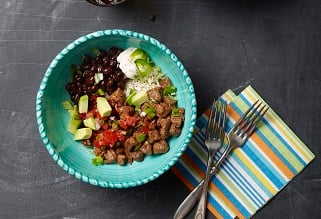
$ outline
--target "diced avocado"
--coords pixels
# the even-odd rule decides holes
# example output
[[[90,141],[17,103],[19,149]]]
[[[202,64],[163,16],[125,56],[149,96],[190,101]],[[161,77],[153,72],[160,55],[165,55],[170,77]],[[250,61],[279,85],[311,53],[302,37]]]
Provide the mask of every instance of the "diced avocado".
[[[138,107],[145,102],[148,98],[148,96],[146,92],[145,91],[141,91],[139,92],[135,95],[132,98],[132,104],[136,106],[137,107]]]
[[[106,98],[102,97],[97,97],[97,108],[99,113],[102,117],[109,116],[111,114],[112,110],[112,109]]]
[[[69,122],[67,130],[69,130],[67,131],[73,134],[75,134],[76,131],[81,124],[82,122],[81,120],[73,118],[71,118]]]
[[[64,108],[64,109],[69,110],[70,110],[74,109],[73,105],[69,102],[71,101],[65,100],[67,101],[62,102],[62,104]]]
[[[104,77],[103,78],[103,73],[96,73],[94,76],[95,84],[97,84],[101,81],[102,81]]]
[[[79,128],[81,129],[77,129],[74,135],[74,140],[78,140],[89,139],[91,137],[92,133],[92,129],[88,128]]]
[[[98,125],[97,124],[95,119],[93,118],[89,118],[84,120],[83,121],[85,126],[94,130],[98,130],[100,128],[96,126]]]
[[[70,117],[74,117],[75,113],[76,113],[74,109],[70,109],[69,111],[68,109],[68,112],[70,116]]]
[[[80,97],[78,104],[78,109],[79,113],[86,113],[88,110],[88,95],[84,95]]]
[[[99,95],[100,96],[104,96],[105,94],[105,93],[100,87],[95,94]]]

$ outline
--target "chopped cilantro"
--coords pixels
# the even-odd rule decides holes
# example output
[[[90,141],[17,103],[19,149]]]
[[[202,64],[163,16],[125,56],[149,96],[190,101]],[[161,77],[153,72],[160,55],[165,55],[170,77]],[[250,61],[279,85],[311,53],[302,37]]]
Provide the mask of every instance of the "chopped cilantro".
[[[103,158],[101,156],[97,156],[93,158],[92,161],[92,162],[95,166],[102,165],[104,162]]]

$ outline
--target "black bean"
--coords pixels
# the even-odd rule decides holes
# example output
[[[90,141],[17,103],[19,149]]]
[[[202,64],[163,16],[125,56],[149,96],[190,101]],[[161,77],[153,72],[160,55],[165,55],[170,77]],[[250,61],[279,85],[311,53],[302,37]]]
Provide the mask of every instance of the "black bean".
[[[97,68],[97,72],[101,73],[102,71],[103,73],[104,66],[101,64],[99,64]]]
[[[91,71],[89,70],[87,70],[83,72],[83,77],[86,78],[89,76]]]
[[[91,63],[91,59],[92,59],[89,55],[85,55],[83,61],[83,62],[87,64],[90,63]]]
[[[95,81],[94,76],[93,76],[86,78],[86,82],[85,80],[86,85],[90,85],[88,86],[94,85]]]
[[[90,88],[90,92],[93,93],[97,92],[98,88],[98,85],[92,85]]]
[[[102,72],[107,75],[111,74],[113,70],[112,69],[110,66],[108,66],[102,69],[104,70]]]
[[[124,89],[125,85],[124,81],[120,81],[117,83],[117,87],[122,88],[120,89]]]
[[[113,68],[117,66],[117,61],[115,60],[110,60],[109,65],[109,66],[113,67]]]
[[[97,65],[92,65],[90,68],[91,71],[96,72],[97,70]]]
[[[80,97],[78,93],[75,94],[71,96],[71,100],[76,104],[78,104],[79,100]]]
[[[69,91],[73,89],[75,87],[73,83],[72,82],[68,82],[70,83],[67,83],[66,88],[67,91]]]
[[[85,64],[81,65],[80,69],[83,71],[84,71],[90,68],[90,65],[88,64]]]
[[[104,65],[108,64],[110,59],[109,58],[108,56],[104,56],[103,59],[103,63]]]
[[[83,75],[77,74],[76,74],[74,78],[74,81],[82,83],[84,80],[85,79],[81,76]]]
[[[97,56],[96,58],[97,64],[103,64],[103,60],[102,56]]]
[[[114,83],[114,80],[113,79],[109,79],[107,82],[107,86],[110,87],[112,87]]]

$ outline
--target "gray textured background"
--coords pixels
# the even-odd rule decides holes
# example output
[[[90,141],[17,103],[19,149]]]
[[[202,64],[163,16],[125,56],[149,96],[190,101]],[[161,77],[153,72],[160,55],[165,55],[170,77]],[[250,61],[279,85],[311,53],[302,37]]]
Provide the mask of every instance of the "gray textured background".
[[[66,173],[53,162],[40,140],[35,119],[35,96],[47,66],[56,54],[66,45],[80,36],[96,30],[116,28],[127,29],[151,35],[168,46],[183,62],[193,81],[197,96],[199,114],[207,108],[213,96],[217,96],[230,88],[236,92],[251,84],[271,106],[311,149],[317,155],[316,159],[266,206],[256,214],[254,218],[318,218],[321,213],[320,201],[321,193],[320,143],[321,81],[321,2],[317,0],[270,0],[266,1],[234,0],[175,0],[157,1],[129,0],[124,4],[109,8],[101,8],[91,5],[83,0],[0,0],[0,218],[171,218],[179,204],[189,192],[170,170],[158,179],[141,187],[119,190],[98,188],[79,181]],[[157,16],[155,22],[150,19],[151,15]]]

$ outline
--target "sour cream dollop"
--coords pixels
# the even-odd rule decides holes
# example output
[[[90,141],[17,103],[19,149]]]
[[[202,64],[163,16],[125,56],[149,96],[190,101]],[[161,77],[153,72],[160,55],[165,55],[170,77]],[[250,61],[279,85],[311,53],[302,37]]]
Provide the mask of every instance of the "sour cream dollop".
[[[134,76],[138,74],[138,70],[136,65],[134,61],[131,57],[131,55],[137,48],[130,47],[122,52],[118,55],[117,60],[119,63],[119,67],[122,71],[127,77],[127,78],[134,79]]]

